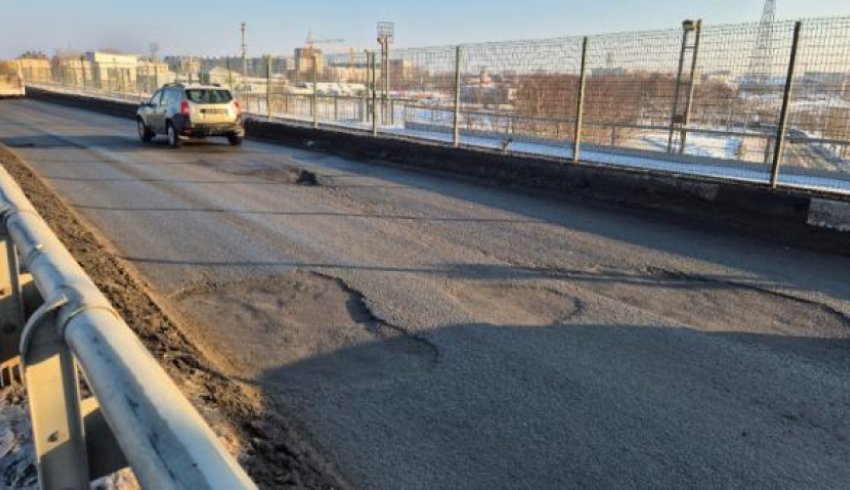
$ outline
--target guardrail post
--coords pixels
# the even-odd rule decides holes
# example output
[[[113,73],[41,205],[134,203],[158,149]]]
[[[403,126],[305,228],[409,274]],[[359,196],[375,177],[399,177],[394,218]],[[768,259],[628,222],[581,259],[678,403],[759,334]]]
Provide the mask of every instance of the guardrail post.
[[[453,127],[453,144],[456,149],[460,146],[460,119],[461,97],[461,66],[462,46],[458,45],[456,49],[455,86],[454,112]]]
[[[770,185],[773,189],[778,187],[781,161],[784,154],[789,108],[793,89],[793,85],[800,35],[802,26],[802,22],[798,21],[795,24],[790,56],[782,104],[775,148],[773,158],[773,163],[771,173]]]
[[[21,343],[21,354],[25,370],[25,379],[33,433],[40,487],[46,489],[90,489],[90,481],[80,402],[79,385],[75,363],[56,325],[58,309],[68,302],[66,297],[46,301],[27,323]]]
[[[575,128],[573,151],[573,162],[577,164],[580,160],[580,151],[582,132],[584,105],[586,82],[586,68],[588,44],[588,37],[584,37],[582,43],[581,64],[578,89],[576,109]]]
[[[20,350],[29,402],[40,483],[43,489],[90,489],[90,478],[122,466],[126,458],[143,488],[252,489],[256,488],[194,408],[75,261],[53,232],[47,226],[9,174],[0,166],[0,220],[23,262],[46,300],[30,317],[21,333]],[[80,399],[78,373],[84,373],[87,384],[97,401]]]
[[[266,95],[267,117],[268,121],[272,119],[272,58],[270,54],[266,58],[266,74],[267,88]]]
[[[25,321],[24,304],[17,257],[13,243],[5,230],[0,229],[0,318],[2,322],[0,329],[0,388],[23,380],[20,368],[19,346],[20,338]]]

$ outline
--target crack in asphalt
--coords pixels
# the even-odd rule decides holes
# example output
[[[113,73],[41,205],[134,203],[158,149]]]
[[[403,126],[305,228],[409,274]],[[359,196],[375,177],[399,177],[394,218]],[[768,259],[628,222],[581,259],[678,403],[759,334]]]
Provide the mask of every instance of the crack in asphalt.
[[[825,302],[807,298],[749,283],[717,278],[699,274],[689,273],[681,271],[658,268],[647,268],[648,271],[655,274],[660,277],[665,277],[686,282],[690,281],[730,286],[745,289],[791,301],[816,307],[826,311],[840,318],[845,323],[850,327],[850,315]]]
[[[334,282],[348,297],[345,306],[353,321],[362,326],[371,334],[383,342],[391,339],[396,335],[414,342],[428,350],[428,357],[432,358],[435,364],[440,360],[440,349],[435,343],[421,335],[378,316],[374,311],[365,295],[343,279],[331,275],[313,271],[295,271],[288,274],[305,274],[328,281]],[[246,281],[221,282],[210,279],[204,279],[191,282],[168,296],[169,300],[176,302],[184,301],[198,295],[209,294],[230,286],[243,285]],[[259,282],[272,279],[278,275],[273,275],[257,280]]]
[[[425,346],[430,350],[435,363],[440,359],[440,349],[436,344],[423,336],[401,326],[392,323],[378,316],[370,306],[366,296],[343,279],[329,275],[316,272],[310,272],[315,276],[336,282],[349,296],[347,307],[354,320],[366,326],[367,330],[381,340],[386,340],[391,337],[384,330],[389,330],[396,334]],[[356,318],[364,314],[366,318]]]

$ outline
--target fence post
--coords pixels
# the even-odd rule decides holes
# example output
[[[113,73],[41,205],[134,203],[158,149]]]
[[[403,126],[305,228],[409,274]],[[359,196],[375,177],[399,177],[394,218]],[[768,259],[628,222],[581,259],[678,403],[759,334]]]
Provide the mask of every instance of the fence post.
[[[266,68],[266,74],[267,88],[266,95],[267,115],[267,119],[270,120],[272,119],[272,105],[271,107],[272,99],[272,58],[270,54],[265,58],[267,59]]]
[[[127,88],[128,82],[127,78],[129,78],[129,73],[125,74],[125,70],[121,68],[120,72],[121,78],[120,76],[121,81],[122,97],[123,100],[127,100],[127,94],[128,96]]]
[[[771,188],[777,188],[779,183],[780,166],[784,151],[788,118],[788,114],[793,88],[793,82],[802,23],[798,20],[795,24],[790,56],[779,123],[776,144],[773,157],[773,161],[770,184]]]
[[[312,56],[313,63],[313,89],[311,101],[312,114],[313,118],[313,128],[316,129],[319,127],[318,118],[318,106],[317,102],[318,94],[318,90],[317,86],[318,80],[318,55],[314,53]]]
[[[573,150],[573,162],[578,163],[580,159],[580,150],[582,131],[584,104],[586,81],[586,68],[588,44],[588,37],[584,37],[582,42],[581,65],[578,88],[576,111],[575,132]]]
[[[228,87],[233,91],[237,90],[236,89],[233,85],[233,81],[231,65],[230,59],[229,56],[226,60],[226,66],[228,73]]]
[[[682,123],[679,152],[681,154],[685,153],[688,128],[690,121],[694,95],[695,93],[695,81],[701,37],[702,25],[702,21],[700,18],[696,23],[694,36],[695,35],[693,50],[693,55],[690,73],[689,86],[686,101],[685,110]]]
[[[84,57],[80,55],[80,61],[82,73],[83,94],[84,93],[85,95],[86,91],[86,84],[87,86],[85,68]]]
[[[453,125],[453,144],[456,149],[460,146],[460,116],[461,94],[461,64],[462,46],[458,45],[456,49],[455,86],[454,114]]]
[[[376,53],[372,52],[371,55],[371,59],[372,95],[371,111],[372,129],[373,136],[377,136],[378,132],[377,113],[377,66]]]
[[[669,132],[667,153],[673,153],[673,143],[676,126],[678,122],[678,117],[679,103],[681,95],[681,87],[686,53],[688,49],[688,40],[693,24],[691,20],[685,20],[682,24],[683,30],[682,41],[675,85]]]

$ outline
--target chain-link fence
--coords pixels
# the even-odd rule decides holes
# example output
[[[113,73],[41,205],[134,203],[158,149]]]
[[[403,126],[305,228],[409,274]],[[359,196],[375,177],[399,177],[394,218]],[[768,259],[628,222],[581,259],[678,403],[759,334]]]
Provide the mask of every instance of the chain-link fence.
[[[581,160],[734,179],[764,182],[778,175],[776,183],[850,191],[850,18],[823,18],[802,21],[798,36],[792,21],[715,26],[689,21],[669,30],[526,41],[382,50],[326,54],[312,45],[295,51],[295,56],[245,60],[233,59],[180,58],[166,66],[154,61],[139,61],[135,71],[124,62],[95,61],[82,57],[51,60],[51,80],[38,82],[119,99],[144,99],[160,84],[173,81],[215,83],[231,87],[254,116],[296,120],[308,124],[337,126],[572,160],[580,142]]]

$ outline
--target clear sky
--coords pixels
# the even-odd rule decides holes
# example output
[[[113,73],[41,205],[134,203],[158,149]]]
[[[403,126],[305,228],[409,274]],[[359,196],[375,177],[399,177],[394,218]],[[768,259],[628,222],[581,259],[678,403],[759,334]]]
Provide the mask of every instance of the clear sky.
[[[347,42],[338,48],[374,46],[376,20],[390,20],[396,22],[397,46],[415,46],[588,34],[675,27],[685,18],[702,18],[710,24],[758,21],[764,0],[436,0],[303,0],[299,1],[241,0],[223,2],[214,0],[112,0],[0,0],[0,58],[13,57],[30,48],[52,54],[56,48],[86,50],[111,48],[131,52],[146,52],[151,42],[158,42],[162,54],[225,55],[238,53],[240,20],[248,23],[249,55],[291,53],[292,48],[303,43],[308,31],[312,30],[317,38],[343,38]],[[785,19],[832,15],[850,15],[850,0],[778,0],[778,19]]]

